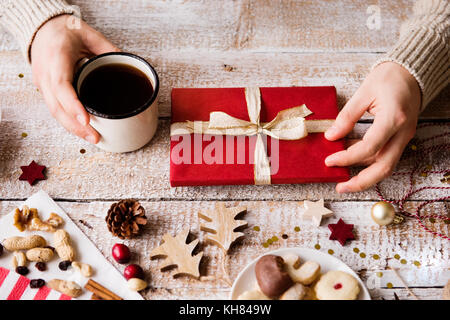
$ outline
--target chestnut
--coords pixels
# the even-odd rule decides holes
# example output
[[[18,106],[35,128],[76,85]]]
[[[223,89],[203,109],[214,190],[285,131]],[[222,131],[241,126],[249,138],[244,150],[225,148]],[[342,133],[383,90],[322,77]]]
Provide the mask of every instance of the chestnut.
[[[271,298],[277,298],[287,290],[294,284],[286,269],[286,266],[282,257],[274,255],[267,255],[260,258],[257,262],[255,266],[255,273],[257,282],[262,292],[267,296]]]

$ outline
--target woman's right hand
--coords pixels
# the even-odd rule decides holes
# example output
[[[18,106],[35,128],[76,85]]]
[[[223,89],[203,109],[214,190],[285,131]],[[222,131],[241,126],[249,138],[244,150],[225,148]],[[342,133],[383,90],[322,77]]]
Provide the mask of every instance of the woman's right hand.
[[[46,22],[37,33],[31,47],[31,59],[34,84],[39,88],[53,117],[71,133],[93,144],[99,143],[100,134],[89,125],[90,117],[79,100],[72,84],[76,65],[82,59],[108,52],[116,52],[120,50],[107,40],[102,34],[95,30],[86,23],[80,20],[79,28],[74,28],[73,19],[78,19],[69,15],[61,15]]]

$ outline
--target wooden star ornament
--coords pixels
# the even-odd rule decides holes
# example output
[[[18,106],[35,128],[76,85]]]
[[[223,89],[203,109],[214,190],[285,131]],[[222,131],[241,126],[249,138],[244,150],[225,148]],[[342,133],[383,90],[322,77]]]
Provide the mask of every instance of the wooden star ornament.
[[[47,167],[43,166],[38,165],[34,160],[27,166],[21,166],[22,173],[20,177],[19,176],[19,180],[24,181],[22,180],[28,181],[29,184],[32,185],[34,184],[36,180],[45,180],[46,178],[43,172],[46,168]]]
[[[333,215],[332,211],[324,207],[324,199],[320,199],[319,201],[314,202],[306,200],[304,202],[304,206],[305,210],[302,214],[303,219],[312,221],[313,225],[317,227],[319,227],[321,223],[322,218],[327,217],[329,217]]]
[[[204,213],[199,212],[199,218],[207,221],[199,224],[202,231],[208,232],[208,234],[205,238],[206,240],[214,243],[227,252],[232,244],[232,243],[245,235],[241,232],[236,232],[235,229],[242,227],[247,226],[247,221],[243,220],[237,220],[236,216],[246,211],[246,207],[240,207],[226,208],[223,203],[219,203],[214,210]]]
[[[332,233],[331,234],[329,238],[331,240],[338,240],[341,245],[344,246],[347,240],[352,240],[356,239],[352,231],[354,226],[353,224],[347,224],[341,219],[340,218],[337,224],[329,224],[328,226]]]

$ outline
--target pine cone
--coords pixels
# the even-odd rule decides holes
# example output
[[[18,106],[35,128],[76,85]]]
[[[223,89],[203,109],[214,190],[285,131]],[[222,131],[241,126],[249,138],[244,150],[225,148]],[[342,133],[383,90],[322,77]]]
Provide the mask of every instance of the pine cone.
[[[118,203],[113,203],[110,208],[105,219],[109,230],[113,235],[123,239],[129,239],[139,234],[140,229],[147,223],[147,219],[145,215],[145,210],[138,201],[130,199],[120,200]]]

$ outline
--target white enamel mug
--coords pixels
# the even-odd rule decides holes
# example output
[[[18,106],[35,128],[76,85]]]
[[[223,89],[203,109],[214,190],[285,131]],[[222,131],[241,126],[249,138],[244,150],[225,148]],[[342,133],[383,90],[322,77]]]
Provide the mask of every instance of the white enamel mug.
[[[159,89],[159,79],[157,74],[153,67],[144,59],[133,54],[120,52],[113,52],[100,55],[88,60],[80,68],[77,72],[74,79],[74,86],[78,96],[84,79],[94,70],[102,66],[113,64],[123,64],[131,66],[138,69],[146,75],[152,84],[154,91],[149,101],[130,112],[118,115],[110,115],[101,113],[86,105],[84,107],[90,115],[90,125],[100,133],[101,137],[100,141],[96,146],[105,151],[120,153],[135,151],[143,147],[151,140],[155,133],[158,125],[158,108],[157,101]]]

